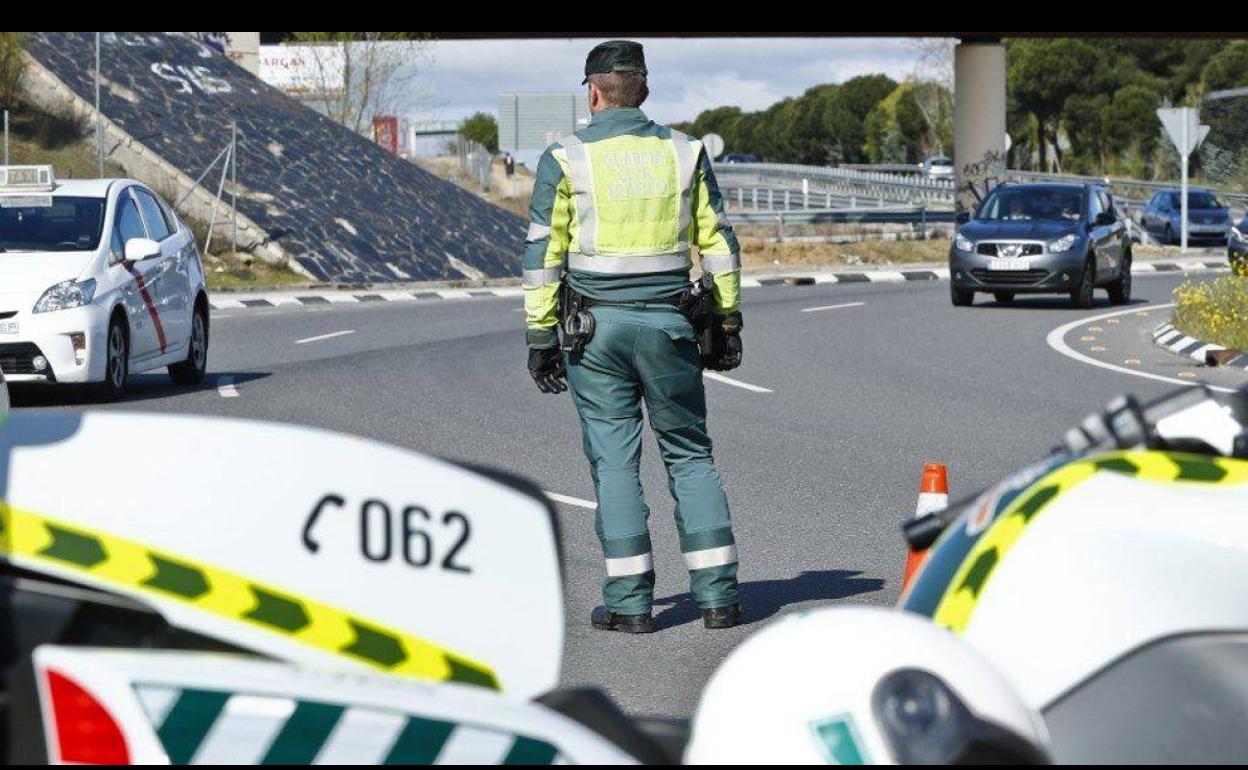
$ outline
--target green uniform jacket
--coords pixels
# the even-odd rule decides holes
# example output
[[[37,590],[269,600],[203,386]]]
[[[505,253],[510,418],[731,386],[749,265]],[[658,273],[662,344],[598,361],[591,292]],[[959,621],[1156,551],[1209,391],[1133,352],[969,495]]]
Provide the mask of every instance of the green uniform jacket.
[[[556,345],[558,285],[566,269],[570,286],[588,297],[609,301],[653,300],[679,294],[689,284],[690,247],[698,248],[703,270],[714,276],[716,313],[727,314],[739,309],[740,247],[727,217],[713,169],[701,142],[648,119],[638,108],[610,108],[595,115],[586,128],[548,147],[538,163],[522,269],[529,346],[542,348]]]

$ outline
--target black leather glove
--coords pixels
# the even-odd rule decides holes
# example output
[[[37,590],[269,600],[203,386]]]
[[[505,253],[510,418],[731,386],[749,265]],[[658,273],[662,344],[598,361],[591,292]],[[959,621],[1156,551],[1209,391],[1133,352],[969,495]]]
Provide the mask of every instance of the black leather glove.
[[[546,348],[529,348],[528,368],[540,391],[544,393],[557,394],[567,391],[566,374],[561,350],[558,346]]]
[[[727,371],[737,368],[742,361],[743,347],[740,332],[743,327],[743,320],[740,312],[714,316],[712,323],[713,352],[707,367],[716,371]]]

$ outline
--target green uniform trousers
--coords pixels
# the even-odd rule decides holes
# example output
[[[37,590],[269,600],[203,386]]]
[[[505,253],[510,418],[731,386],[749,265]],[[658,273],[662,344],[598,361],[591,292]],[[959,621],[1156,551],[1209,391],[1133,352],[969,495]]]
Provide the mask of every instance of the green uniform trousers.
[[[707,431],[705,394],[695,333],[689,321],[670,305],[594,306],[597,331],[582,354],[567,356],[568,379],[582,425],[584,450],[590,465],[598,503],[596,527],[608,568],[602,590],[607,608],[622,615],[651,612],[655,580],[648,524],[649,510],[644,500],[639,475],[642,438],[642,404],[643,400],[666,468],[682,550],[688,567],[693,598],[702,610],[738,602],[737,555],[726,497],[712,457],[712,444]]]

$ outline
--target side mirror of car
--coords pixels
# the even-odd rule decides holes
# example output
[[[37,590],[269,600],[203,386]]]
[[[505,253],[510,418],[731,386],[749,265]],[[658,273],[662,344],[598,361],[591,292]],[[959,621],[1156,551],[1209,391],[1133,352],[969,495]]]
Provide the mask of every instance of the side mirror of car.
[[[125,242],[124,251],[124,257],[127,262],[139,262],[159,256],[161,252],[160,246],[156,241],[146,238],[132,238]]]
[[[970,219],[970,213],[966,211],[958,211],[955,215],[955,223],[959,225],[966,224]]]

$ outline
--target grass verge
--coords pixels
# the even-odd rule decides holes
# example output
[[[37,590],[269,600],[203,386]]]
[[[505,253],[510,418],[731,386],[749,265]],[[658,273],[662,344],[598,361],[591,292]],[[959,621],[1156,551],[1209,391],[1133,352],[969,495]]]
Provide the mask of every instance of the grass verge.
[[[1234,275],[1221,277],[1213,281],[1198,283],[1187,282],[1175,290],[1174,295],[1177,302],[1173,320],[1174,326],[1194,338],[1239,350],[1248,350],[1248,263],[1241,262]]]
[[[906,241],[865,241],[843,244],[802,241],[775,241],[770,239],[743,237],[741,241],[743,267],[750,269],[797,267],[843,267],[849,265],[885,265],[930,262],[946,262],[951,241],[945,239]]]
[[[205,258],[204,265],[209,290],[237,290],[270,288],[296,284],[307,284],[311,282],[309,278],[294,272],[283,266],[271,264],[247,255],[236,255],[227,254],[219,256],[212,255]]]

